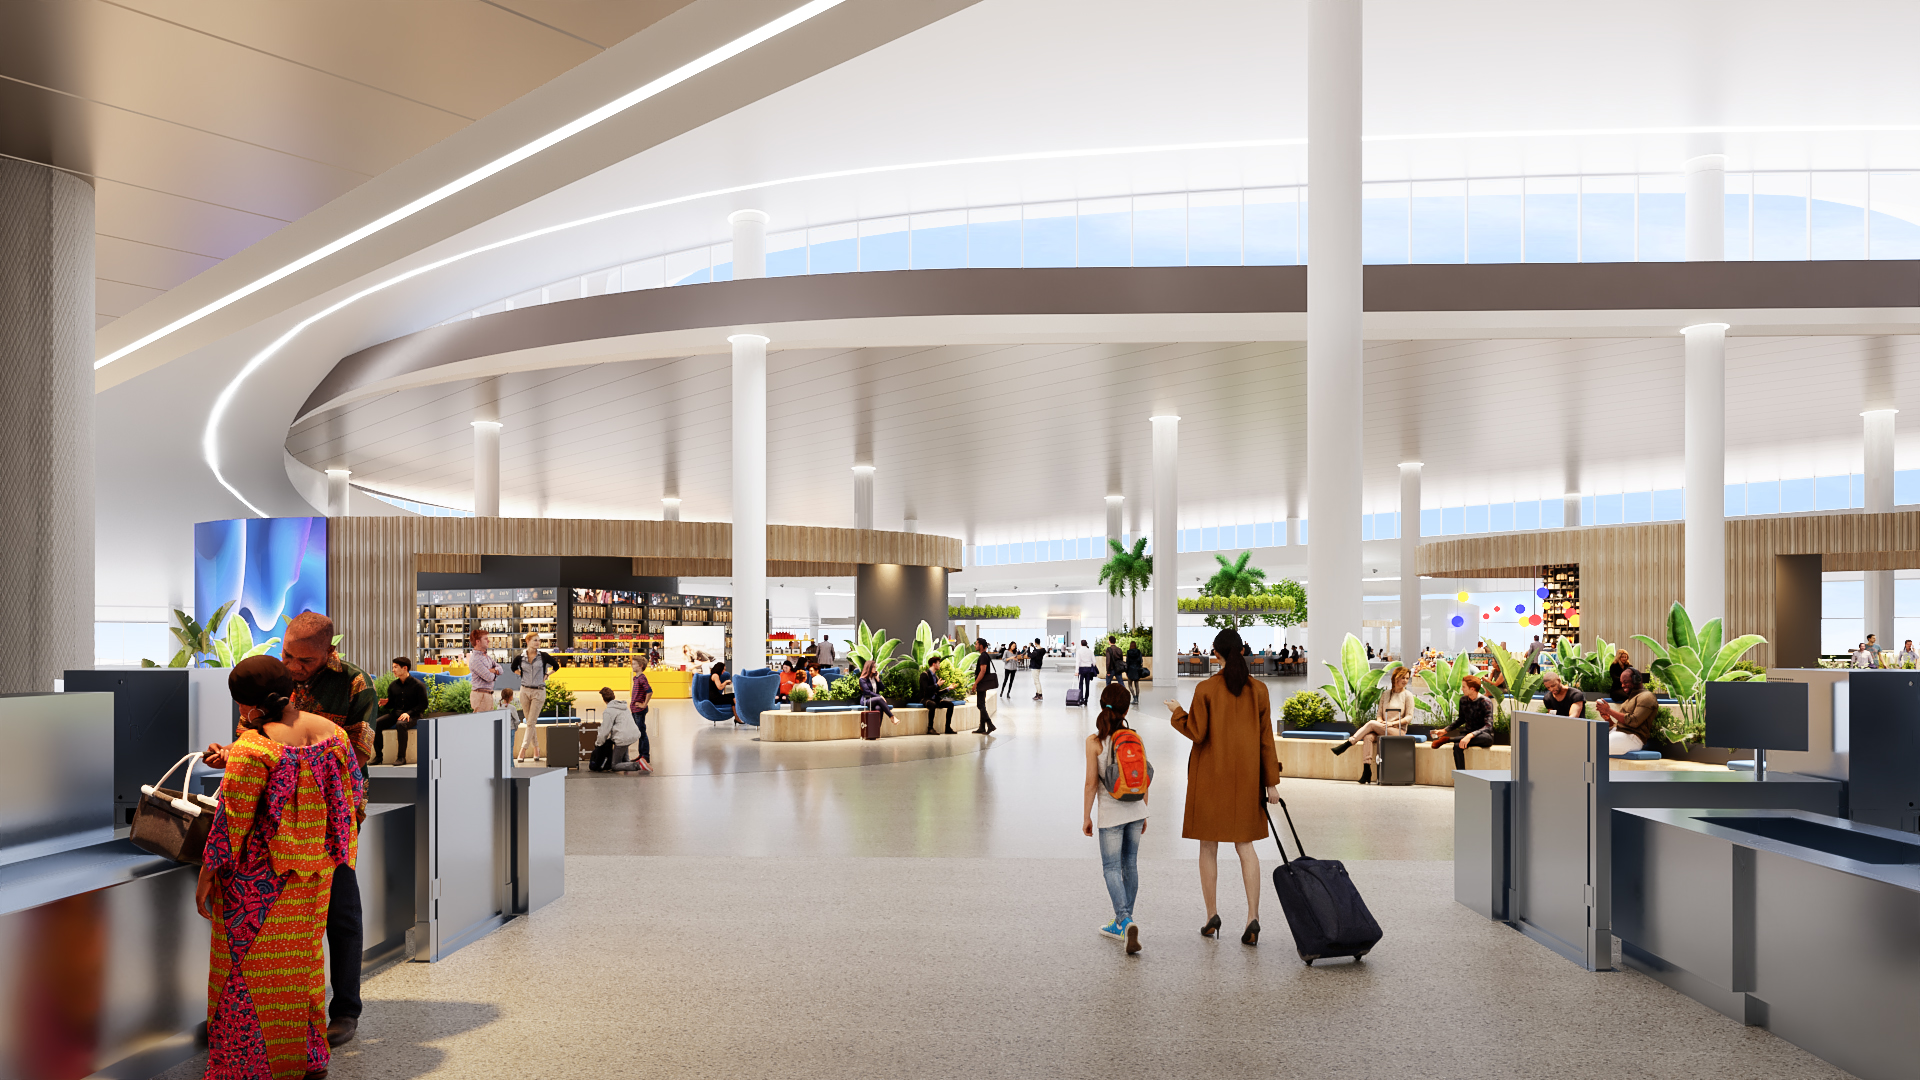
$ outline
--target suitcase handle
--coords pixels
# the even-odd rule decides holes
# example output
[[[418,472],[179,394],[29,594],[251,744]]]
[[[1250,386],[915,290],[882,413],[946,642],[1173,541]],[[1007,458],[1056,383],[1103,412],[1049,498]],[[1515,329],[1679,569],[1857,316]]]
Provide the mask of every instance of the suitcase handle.
[[[1270,831],[1280,852],[1284,864],[1291,864],[1285,848],[1266,808],[1264,797],[1261,801],[1262,810]],[[1278,804],[1282,807],[1283,815],[1288,823],[1301,858],[1308,858],[1284,799],[1279,799]]]

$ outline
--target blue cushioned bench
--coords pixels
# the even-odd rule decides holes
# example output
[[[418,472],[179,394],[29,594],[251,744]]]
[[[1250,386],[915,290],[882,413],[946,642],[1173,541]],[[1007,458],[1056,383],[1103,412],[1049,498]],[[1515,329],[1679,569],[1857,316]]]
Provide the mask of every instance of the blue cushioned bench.
[[[1614,759],[1629,760],[1659,760],[1663,755],[1657,751],[1643,749],[1609,756]]]

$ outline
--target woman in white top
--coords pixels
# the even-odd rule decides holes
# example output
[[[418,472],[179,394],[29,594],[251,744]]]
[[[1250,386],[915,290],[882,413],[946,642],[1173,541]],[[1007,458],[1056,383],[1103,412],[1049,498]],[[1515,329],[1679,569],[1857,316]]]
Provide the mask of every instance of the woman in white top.
[[[1146,797],[1133,801],[1118,801],[1102,786],[1101,765],[1115,731],[1130,730],[1124,718],[1133,698],[1121,684],[1111,683],[1104,688],[1095,733],[1087,738],[1083,815],[1083,835],[1093,836],[1097,819],[1104,876],[1115,914],[1114,921],[1099,930],[1104,935],[1125,940],[1127,954],[1140,952],[1138,928],[1131,915],[1138,887],[1137,860],[1138,845],[1147,825],[1148,805]]]
[[[1359,783],[1371,784],[1373,767],[1377,753],[1379,737],[1384,734],[1405,735],[1414,710],[1414,700],[1409,688],[1412,673],[1404,665],[1392,668],[1390,688],[1379,700],[1376,718],[1361,726],[1353,735],[1333,748],[1334,755],[1342,754],[1357,741],[1365,741],[1366,755]]]

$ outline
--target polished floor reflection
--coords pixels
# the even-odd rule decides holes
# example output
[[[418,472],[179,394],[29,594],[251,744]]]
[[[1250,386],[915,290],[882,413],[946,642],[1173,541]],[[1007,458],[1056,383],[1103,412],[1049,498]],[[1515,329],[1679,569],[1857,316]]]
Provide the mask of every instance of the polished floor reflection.
[[[665,703],[653,721],[658,776],[576,776],[568,782],[568,895],[437,964],[401,964],[368,980],[362,1037],[335,1057],[334,1077],[1114,1077],[1518,1077],[1825,1078],[1845,1075],[1764,1032],[1745,1028],[1636,974],[1590,974],[1452,902],[1451,789],[1381,788],[1301,779],[1282,783],[1309,852],[1346,860],[1388,935],[1365,964],[1301,965],[1264,879],[1260,947],[1237,943],[1246,905],[1230,868],[1220,898],[1227,939],[1204,941],[1192,842],[1179,838],[1186,745],[1152,693],[1138,720],[1157,770],[1137,907],[1146,949],[1131,961],[1094,930],[1110,916],[1094,842],[1080,835],[1081,746],[1093,714],[1062,705],[1069,676],[1048,675],[1044,703],[1023,694],[1001,704],[999,736],[915,736],[872,744],[758,744],[751,731],[710,729],[682,703]],[[1264,871],[1278,861],[1270,841],[1261,844]]]

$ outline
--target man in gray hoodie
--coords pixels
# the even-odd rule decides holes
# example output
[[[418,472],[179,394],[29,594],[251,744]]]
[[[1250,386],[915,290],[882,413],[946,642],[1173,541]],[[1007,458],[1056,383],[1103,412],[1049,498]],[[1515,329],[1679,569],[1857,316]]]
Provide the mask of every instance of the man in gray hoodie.
[[[611,688],[603,687],[600,691],[603,701],[603,706],[595,753],[590,767],[605,760],[607,767],[596,771],[629,772],[651,772],[650,768],[644,759],[635,759],[631,752],[640,739],[639,729],[626,702],[618,700]],[[609,747],[610,755],[602,757],[599,747]]]

